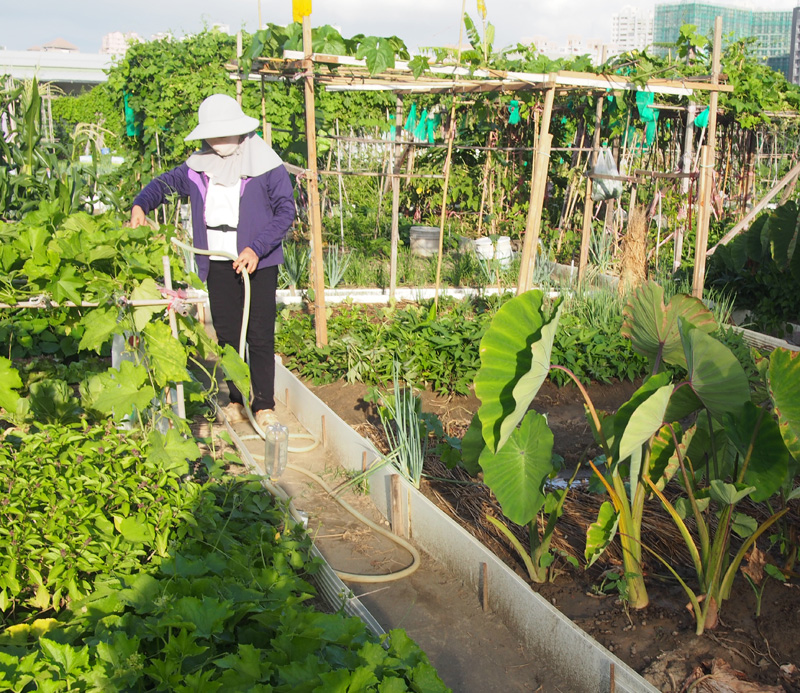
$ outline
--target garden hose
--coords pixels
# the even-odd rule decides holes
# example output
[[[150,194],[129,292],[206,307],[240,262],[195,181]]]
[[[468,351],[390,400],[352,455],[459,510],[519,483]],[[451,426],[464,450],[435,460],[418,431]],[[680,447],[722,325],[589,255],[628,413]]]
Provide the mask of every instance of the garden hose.
[[[334,570],[335,574],[341,579],[361,583],[381,583],[397,580],[412,575],[420,566],[420,554],[414,546],[400,537],[388,531],[369,519],[343,500],[339,498],[324,480],[312,472],[296,465],[288,464],[287,468],[305,475],[321,486],[326,493],[351,515],[374,531],[411,553],[412,561],[410,565],[398,571],[385,574],[363,574]],[[246,338],[250,312],[250,282],[248,273],[243,271],[244,285],[244,305],[240,337],[239,356],[246,362]],[[274,496],[286,501],[293,517],[298,523],[303,521],[287,493],[277,485],[266,479],[263,486]],[[220,255],[235,261],[237,257],[229,253],[199,249],[188,245],[176,239],[172,239],[173,244],[191,253],[207,255]],[[313,435],[302,434],[290,434],[290,439],[310,439],[314,441],[309,445],[298,448],[288,447],[289,451],[295,453],[309,452],[317,447],[319,442]],[[266,439],[265,433],[256,422],[249,403],[243,405],[251,424],[260,439]],[[253,436],[243,436],[241,440],[256,438]],[[248,453],[254,457],[264,457]]]

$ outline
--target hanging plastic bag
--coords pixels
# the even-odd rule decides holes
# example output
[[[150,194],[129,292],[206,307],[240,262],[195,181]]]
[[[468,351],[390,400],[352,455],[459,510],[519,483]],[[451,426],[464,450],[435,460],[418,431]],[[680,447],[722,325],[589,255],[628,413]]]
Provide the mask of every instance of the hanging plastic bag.
[[[623,182],[619,180],[600,178],[594,178],[592,188],[592,200],[596,202],[619,198],[623,190]],[[603,147],[600,152],[591,173],[594,176],[604,175],[613,176],[619,176],[619,172],[609,147]]]

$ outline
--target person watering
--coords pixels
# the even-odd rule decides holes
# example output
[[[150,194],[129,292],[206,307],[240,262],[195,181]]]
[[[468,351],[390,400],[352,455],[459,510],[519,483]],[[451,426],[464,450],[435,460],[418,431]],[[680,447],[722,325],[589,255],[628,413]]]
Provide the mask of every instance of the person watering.
[[[260,121],[244,114],[236,100],[224,94],[215,94],[203,100],[198,111],[199,124],[184,140],[203,140],[202,149],[190,155],[185,163],[153,179],[134,200],[130,221],[132,228],[146,224],[145,216],[172,195],[188,196],[191,205],[194,246],[200,249],[223,252],[236,256],[234,261],[221,255],[196,255],[199,278],[207,283],[212,319],[219,344],[238,348],[244,308],[243,271],[250,275],[251,307],[247,338],[249,347],[253,410],[257,424],[263,428],[274,420],[274,332],[278,267],[283,261],[282,240],[293,223],[295,212],[292,184],[280,158],[254,131]],[[223,410],[227,418],[234,422],[246,420],[242,393],[228,380],[230,403]]]

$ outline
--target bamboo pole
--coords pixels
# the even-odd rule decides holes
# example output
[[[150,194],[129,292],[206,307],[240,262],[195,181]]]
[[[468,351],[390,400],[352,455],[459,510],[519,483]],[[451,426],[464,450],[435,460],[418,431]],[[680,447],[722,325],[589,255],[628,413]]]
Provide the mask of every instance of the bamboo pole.
[[[444,226],[446,213],[450,173],[453,147],[456,130],[456,96],[453,92],[453,99],[451,107],[447,138],[447,150],[445,164],[442,202],[439,227],[439,237],[436,276],[434,301],[435,311],[438,311],[438,302],[441,279],[441,275],[443,248]],[[462,0],[462,5],[459,24],[459,38],[456,64],[460,66],[461,52],[461,45],[463,36],[464,20],[466,9],[466,0]],[[458,80],[458,74],[454,79]]]
[[[317,175],[317,156],[315,122],[314,64],[311,58],[312,48],[310,16],[305,15],[302,23],[305,77],[304,87],[307,147],[307,173],[306,177],[308,188],[309,210],[312,250],[311,258],[312,264],[311,278],[315,295],[315,313],[316,343],[318,347],[327,345],[328,341],[325,304],[320,202]]]
[[[711,194],[713,187],[713,168],[715,163],[718,92],[712,91],[710,96],[709,113],[709,118],[707,130],[707,144],[704,148],[705,161],[700,170],[702,195],[698,217],[698,229],[696,242],[693,295],[702,300],[704,285],[708,235],[711,206]],[[712,59],[712,71],[711,80],[714,85],[719,84],[722,29],[722,16],[716,16],[714,27],[714,41]]]
[[[587,176],[584,207],[582,233],[578,272],[578,281],[579,285],[584,282],[588,261],[588,254],[591,237],[593,213],[592,188],[592,178]],[[593,148],[589,170],[595,165],[599,149],[604,94],[597,94],[595,121],[595,129],[593,139]]]
[[[479,238],[482,234],[483,220],[487,192],[491,161],[491,152],[487,151],[484,167],[482,181],[481,199],[479,209],[477,234]],[[487,150],[493,139],[494,131],[489,133],[487,140]]]
[[[237,102],[240,106],[242,105],[243,91],[243,87],[241,65],[241,61],[243,54],[243,37],[241,29],[237,34],[236,39],[237,61],[237,65],[239,68],[236,79],[236,98]]]
[[[687,118],[687,123],[684,135],[684,147],[682,165],[682,169],[683,173],[688,173],[692,170],[693,156],[694,130],[694,120],[696,116],[697,108],[694,102],[688,103]],[[682,259],[684,236],[683,228],[678,224],[675,229],[674,233],[673,260],[672,266],[673,272],[677,272],[680,268],[682,263]],[[681,190],[683,198],[688,201],[691,183],[689,178],[684,178],[681,182]]]
[[[176,382],[177,414],[182,419],[186,418],[184,391],[184,387],[182,382]],[[162,263],[164,278],[164,286],[167,291],[172,291],[171,269],[168,255],[164,255],[162,259]],[[174,308],[170,303],[167,309],[170,328],[173,338],[178,339],[178,334],[177,321]],[[171,397],[171,389],[167,388],[168,402]]]
[[[527,291],[530,287],[536,248],[540,234],[542,209],[547,178],[547,171],[552,137],[549,132],[550,123],[555,92],[555,85],[552,85],[545,94],[543,110],[540,125],[540,132],[533,173],[529,205],[517,289],[517,296]]]
[[[443,248],[444,227],[446,215],[449,183],[452,159],[452,145],[455,138],[456,122],[455,114],[456,110],[455,96],[454,95],[450,116],[450,120],[447,137],[448,139],[448,147],[445,161],[443,191],[442,202],[439,225],[439,240],[438,247],[434,303],[436,312],[438,310],[438,302],[441,279],[441,275]]]
[[[394,160],[392,164],[392,176],[391,180],[392,188],[391,246],[390,259],[390,283],[389,300],[390,304],[394,305],[397,280],[397,270],[399,235],[399,210],[400,186],[399,169],[402,165],[401,158],[402,150],[401,139],[402,133],[403,99],[402,95],[397,95],[396,100],[395,127],[395,137]]]
[[[706,217],[708,211],[709,201],[708,189],[710,185],[709,168],[714,165],[709,163],[711,155],[711,145],[702,145],[700,156],[700,172],[698,182],[697,236],[695,246],[695,261],[693,275],[693,295],[698,298],[702,298],[704,278],[705,274],[707,235],[708,229],[703,221]]]

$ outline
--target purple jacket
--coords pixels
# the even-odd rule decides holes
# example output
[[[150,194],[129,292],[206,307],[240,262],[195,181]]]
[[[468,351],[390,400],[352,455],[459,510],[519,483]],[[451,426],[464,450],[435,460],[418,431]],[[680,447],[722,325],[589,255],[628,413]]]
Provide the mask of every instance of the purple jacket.
[[[242,179],[240,190],[239,221],[237,232],[237,248],[240,253],[248,246],[260,257],[258,269],[283,263],[282,240],[291,226],[295,216],[295,206],[291,181],[283,165],[255,177]],[[185,163],[153,179],[136,197],[133,204],[140,206],[147,214],[164,202],[169,195],[176,194],[190,197],[194,243],[197,248],[208,249],[207,234],[204,211],[205,197],[209,182],[205,173],[193,171]],[[200,280],[206,281],[210,262],[208,256],[197,254],[196,258]]]

